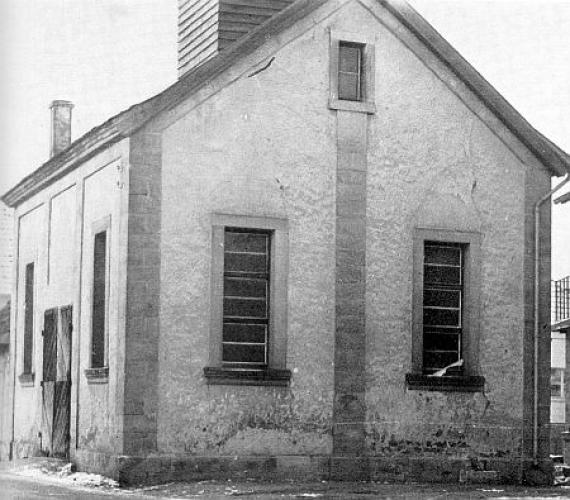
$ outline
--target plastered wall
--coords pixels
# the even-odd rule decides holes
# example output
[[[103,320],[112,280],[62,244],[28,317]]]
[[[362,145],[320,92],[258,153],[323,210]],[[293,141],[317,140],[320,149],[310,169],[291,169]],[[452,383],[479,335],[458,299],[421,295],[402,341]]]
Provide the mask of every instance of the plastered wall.
[[[160,325],[158,447],[160,451],[199,454],[326,453],[330,451],[334,298],[334,204],[337,132],[335,114],[328,107],[328,28],[362,34],[376,41],[376,112],[368,120],[366,264],[367,400],[367,454],[431,452],[462,456],[490,453],[521,456],[523,404],[524,250],[529,241],[525,231],[525,170],[540,168],[527,152],[436,59],[401,30],[393,18],[379,7],[367,9],[353,1],[336,13],[331,9],[307,32],[302,25],[280,37],[288,43],[277,52],[265,51],[246,61],[252,70],[270,55],[276,57],[268,69],[251,77],[245,63],[235,68],[232,81],[203,102],[201,94],[174,113],[163,135]],[[208,386],[201,371],[208,364],[210,248],[211,229],[208,215],[215,212],[288,218],[290,225],[290,257],[287,365],[293,372],[290,389]],[[480,232],[482,236],[481,332],[478,349],[480,373],[487,379],[486,392],[472,394],[411,391],[405,387],[405,374],[411,370],[412,233],[416,226]],[[537,171],[537,191],[545,191],[549,175]]]
[[[17,298],[12,308],[13,324],[11,352],[15,353],[15,372],[11,370],[9,376],[9,398],[6,439],[12,440],[12,403],[14,403],[14,457],[21,457],[39,453],[42,446],[42,393],[43,345],[42,332],[44,311],[54,307],[73,305],[71,419],[70,427],[71,439],[70,450],[73,457],[77,448],[94,448],[107,451],[118,445],[116,420],[109,415],[117,415],[115,397],[119,370],[116,363],[120,321],[118,304],[124,295],[119,293],[120,260],[121,250],[125,246],[119,237],[121,202],[123,192],[121,161],[124,146],[116,145],[24,202],[17,208],[16,217],[18,224],[17,255],[17,280],[14,288]],[[90,300],[92,281],[92,224],[105,216],[116,223],[110,227],[110,273],[113,277],[109,289],[109,304],[108,330],[110,341],[107,349],[112,375],[104,384],[89,385],[84,372],[89,366],[90,332]],[[34,261],[34,331],[32,371],[34,376],[32,381],[19,379],[23,366],[23,326],[25,265]]]
[[[162,186],[161,315],[159,434],[159,451],[199,454],[327,454],[331,449],[334,325],[334,242],[335,116],[325,111],[328,59],[324,56],[329,38],[322,26],[281,50],[269,69],[249,78],[250,68],[236,81],[168,127],[163,134]],[[293,372],[290,388],[207,386],[202,369],[208,365],[210,315],[211,213],[232,214],[286,218],[289,222],[288,329],[287,367]],[[297,57],[302,46],[305,58]],[[298,75],[305,75],[300,88]]]

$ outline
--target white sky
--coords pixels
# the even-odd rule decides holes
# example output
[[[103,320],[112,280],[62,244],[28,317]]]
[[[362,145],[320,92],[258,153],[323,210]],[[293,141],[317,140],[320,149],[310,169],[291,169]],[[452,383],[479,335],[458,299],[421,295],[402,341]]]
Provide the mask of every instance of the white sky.
[[[2,193],[46,160],[49,152],[49,103],[56,98],[74,101],[73,135],[74,139],[118,112],[161,91],[176,80],[176,0],[0,0],[0,187]],[[570,0],[410,0],[411,4],[490,82],[537,128],[566,151],[570,151]],[[570,274],[570,204],[555,208],[553,235],[553,278]]]

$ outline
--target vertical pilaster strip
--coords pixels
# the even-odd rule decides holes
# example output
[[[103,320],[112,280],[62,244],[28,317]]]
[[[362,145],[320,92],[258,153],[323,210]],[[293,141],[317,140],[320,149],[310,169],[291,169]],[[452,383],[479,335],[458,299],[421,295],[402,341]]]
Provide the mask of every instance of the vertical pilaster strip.
[[[366,182],[367,114],[337,111],[337,162],[336,185],[336,297],[335,366],[334,373],[335,395],[334,405],[333,456],[338,457],[347,456],[351,457],[363,455],[365,435],[365,333],[366,239]]]
[[[73,334],[71,355],[72,379],[70,419],[70,458],[74,459],[76,451],[79,446],[80,412],[79,412],[81,369],[80,357],[81,335],[81,300],[82,282],[83,238],[84,200],[84,180],[79,180],[76,185],[76,193],[75,208],[76,212],[75,227],[75,249],[76,247],[73,275],[76,277],[74,295],[75,295],[72,313]]]
[[[161,133],[142,129],[130,138],[129,198],[127,268],[127,298],[126,309],[123,412],[123,452],[127,455],[144,455],[157,450],[158,387],[159,313],[160,291],[160,239],[161,217]]]

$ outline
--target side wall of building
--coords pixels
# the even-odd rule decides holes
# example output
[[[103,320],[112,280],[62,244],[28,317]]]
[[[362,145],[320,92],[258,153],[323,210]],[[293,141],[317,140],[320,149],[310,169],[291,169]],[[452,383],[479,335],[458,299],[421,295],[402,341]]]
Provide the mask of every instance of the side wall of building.
[[[15,217],[17,228],[14,297],[12,311],[11,360],[15,368],[10,374],[11,412],[10,431],[14,458],[49,453],[49,437],[51,425],[45,417],[45,397],[42,382],[44,368],[42,331],[44,327],[44,312],[50,309],[72,306],[70,437],[70,456],[76,458],[94,449],[116,454],[120,449],[120,422],[114,417],[122,413],[117,410],[117,379],[122,380],[122,366],[118,369],[117,356],[121,328],[120,305],[125,295],[116,277],[120,275],[121,256],[125,245],[121,240],[122,166],[128,159],[128,140],[110,148],[16,207]],[[91,294],[93,283],[93,232],[103,221],[108,224],[109,250],[108,256],[110,281],[106,299],[108,303],[106,359],[109,373],[108,377],[87,377],[86,369],[90,368],[91,332]],[[33,298],[33,332],[32,365],[30,373],[23,373],[23,339],[25,316],[25,269],[29,263],[34,263]]]

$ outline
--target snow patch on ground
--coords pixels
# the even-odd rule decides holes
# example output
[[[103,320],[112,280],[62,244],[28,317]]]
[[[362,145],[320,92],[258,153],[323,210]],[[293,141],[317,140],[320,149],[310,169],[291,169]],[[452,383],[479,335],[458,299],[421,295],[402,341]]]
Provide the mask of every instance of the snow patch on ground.
[[[57,479],[62,482],[75,485],[90,487],[97,487],[118,488],[119,484],[112,479],[101,475],[83,472],[72,472],[72,464],[67,464],[64,466],[55,470],[52,468],[43,466],[37,467],[29,467],[23,468],[14,472],[19,475],[32,478],[46,478],[46,476],[50,478]]]

